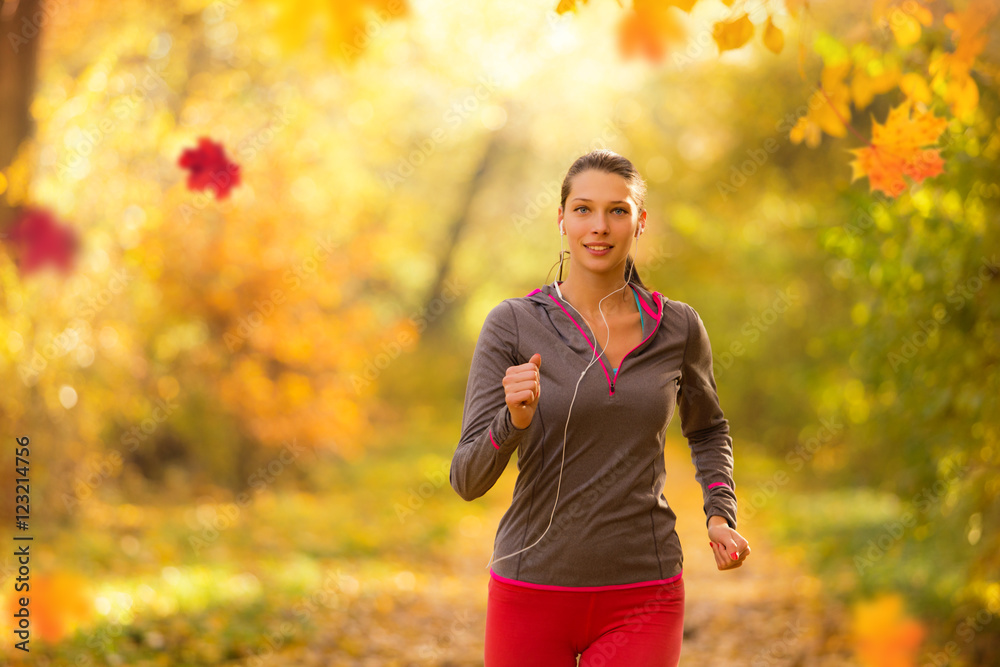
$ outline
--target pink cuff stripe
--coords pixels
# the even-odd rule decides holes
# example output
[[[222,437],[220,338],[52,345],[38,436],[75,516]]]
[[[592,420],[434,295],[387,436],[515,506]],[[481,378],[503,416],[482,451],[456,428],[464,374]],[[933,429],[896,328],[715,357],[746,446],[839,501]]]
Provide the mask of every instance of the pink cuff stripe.
[[[499,450],[500,448],[498,444],[494,441],[492,434],[492,430],[490,429],[488,433],[489,433],[489,438],[494,447]]]
[[[709,490],[717,486],[729,486],[727,483],[723,482],[715,482],[717,483],[710,484],[708,487]]]

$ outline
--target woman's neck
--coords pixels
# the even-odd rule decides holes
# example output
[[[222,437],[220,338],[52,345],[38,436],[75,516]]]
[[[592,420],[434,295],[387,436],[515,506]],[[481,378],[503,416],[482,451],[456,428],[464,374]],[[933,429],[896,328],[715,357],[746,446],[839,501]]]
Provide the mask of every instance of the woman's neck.
[[[623,277],[617,277],[613,282],[602,280],[585,280],[574,282],[568,278],[559,285],[560,291],[564,298],[585,315],[597,314],[602,313],[606,316],[620,312],[623,306],[630,311],[628,304],[632,302],[630,287],[626,285]]]

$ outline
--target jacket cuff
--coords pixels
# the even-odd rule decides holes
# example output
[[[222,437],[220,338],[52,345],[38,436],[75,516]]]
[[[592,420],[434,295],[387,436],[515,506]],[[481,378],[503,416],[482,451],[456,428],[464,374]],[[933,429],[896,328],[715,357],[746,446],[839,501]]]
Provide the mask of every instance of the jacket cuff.
[[[722,516],[726,521],[730,528],[737,529],[737,523],[736,519],[735,506],[730,507],[730,503],[713,503],[706,508],[706,528],[708,528],[710,516]]]
[[[488,435],[491,445],[496,449],[502,452],[511,452],[521,443],[525,436],[532,428],[537,420],[533,419],[531,424],[526,429],[518,429],[513,425],[508,407],[505,403],[492,421],[488,431]]]

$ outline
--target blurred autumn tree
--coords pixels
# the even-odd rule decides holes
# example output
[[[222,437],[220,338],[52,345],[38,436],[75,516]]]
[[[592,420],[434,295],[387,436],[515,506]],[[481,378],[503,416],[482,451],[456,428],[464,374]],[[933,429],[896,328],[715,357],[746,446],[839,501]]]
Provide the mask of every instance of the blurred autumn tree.
[[[313,23],[288,13],[305,9],[305,3],[248,3],[239,10],[221,3],[149,6],[142,3],[123,4],[115,20],[128,27],[121,38],[83,47],[87,26],[106,20],[99,6],[74,2],[41,12],[36,3],[4,3],[5,23],[17,40],[4,40],[4,114],[19,121],[4,124],[4,145],[11,156],[3,166],[3,202],[9,212],[43,204],[90,223],[82,252],[85,268],[70,278],[48,274],[18,276],[9,263],[4,271],[9,346],[5,374],[13,381],[3,400],[7,418],[41,440],[60,440],[63,458],[37,470],[50,497],[38,503],[45,513],[69,514],[109,479],[123,474],[134,492],[147,479],[193,475],[190,479],[242,489],[252,469],[292,442],[350,457],[361,453],[369,412],[362,408],[375,385],[356,381],[378,335],[393,337],[413,323],[390,321],[366,302],[344,298],[380,278],[367,246],[355,241],[364,221],[382,216],[384,203],[362,192],[378,188],[374,174],[357,170],[336,134],[313,138],[309,130],[317,120],[277,62],[302,48],[303,25],[317,30],[327,49],[303,58],[335,58],[342,69],[319,82],[315,97],[336,95],[349,84],[361,99],[365,89],[346,82],[348,67],[364,49],[356,30],[386,25],[407,13],[403,1],[358,2],[351,13],[327,3],[312,3]],[[243,182],[234,191],[186,189],[177,158],[206,133],[220,141],[243,172]],[[325,174],[369,206],[348,205],[279,157],[330,164]],[[235,35],[272,22],[271,40],[255,60]],[[33,55],[48,32],[59,36],[45,40],[41,88],[34,96]],[[31,136],[27,108],[43,123],[41,136]],[[92,199],[94,173],[101,173],[100,191],[112,197]],[[232,181],[235,173],[218,172],[208,181]],[[332,211],[338,223],[331,227],[319,211]],[[50,422],[53,431],[40,434],[38,425]],[[57,151],[50,137],[65,137]]]

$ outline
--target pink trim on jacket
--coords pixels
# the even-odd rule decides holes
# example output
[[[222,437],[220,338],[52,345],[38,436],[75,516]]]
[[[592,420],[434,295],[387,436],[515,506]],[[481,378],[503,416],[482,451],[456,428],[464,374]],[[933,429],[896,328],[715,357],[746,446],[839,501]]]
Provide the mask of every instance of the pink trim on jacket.
[[[503,577],[495,573],[491,567],[490,572],[493,578],[503,583],[539,590],[568,591],[566,592],[591,592],[628,589],[649,586],[661,585],[673,582],[682,577],[682,571],[672,577],[665,579],[624,584],[597,586],[585,586],[573,587],[530,583]]]

